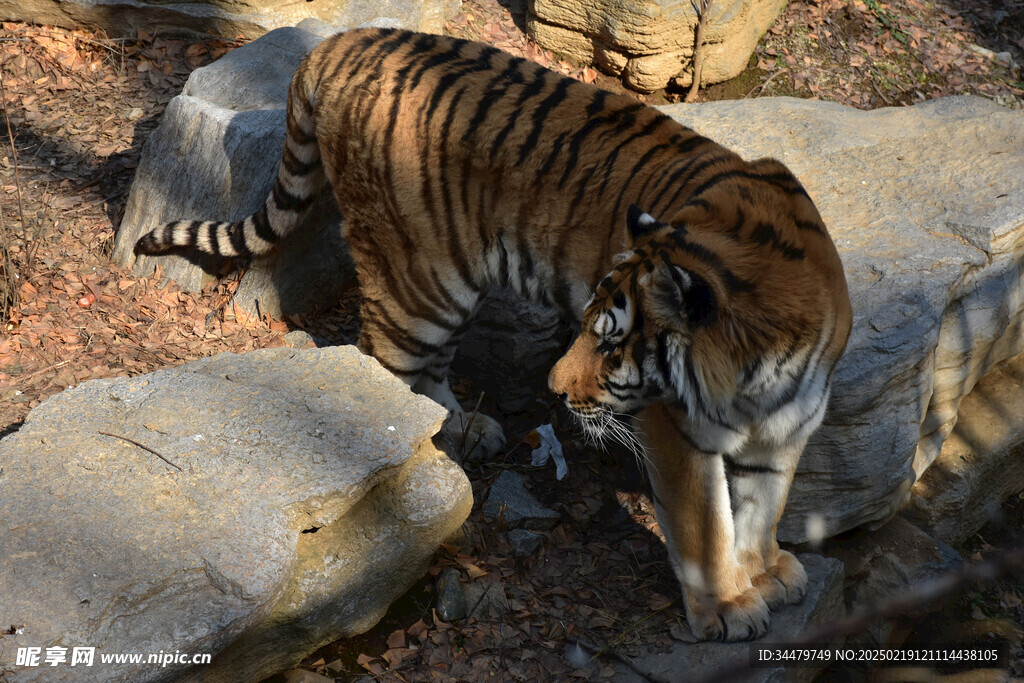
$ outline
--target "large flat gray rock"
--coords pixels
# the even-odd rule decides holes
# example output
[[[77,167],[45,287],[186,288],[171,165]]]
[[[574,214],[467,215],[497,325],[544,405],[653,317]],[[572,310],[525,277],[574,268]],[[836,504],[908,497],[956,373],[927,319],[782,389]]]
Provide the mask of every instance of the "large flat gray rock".
[[[461,469],[433,447],[430,440],[446,416],[445,409],[418,395],[353,347],[303,350],[274,349],[242,355],[225,354],[143,376],[88,382],[53,397],[31,412],[22,429],[0,442],[0,620],[21,632],[0,638],[0,671],[13,670],[14,680],[150,680],[194,674],[209,680],[257,680],[292,665],[317,646],[371,628],[390,604],[424,573],[435,549],[461,526],[472,505],[471,487]],[[97,647],[94,667],[16,667],[18,647]],[[190,671],[179,667],[98,664],[102,653],[213,653],[213,664]],[[171,464],[140,446],[101,433],[127,437],[163,455]]]
[[[110,36],[135,38],[139,29],[163,35],[218,36],[256,38],[273,29],[297,24],[305,19],[314,19],[341,26],[355,26],[382,16],[396,20],[404,26],[430,32],[442,32],[446,19],[458,13],[461,0],[320,0],[316,2],[279,2],[275,0],[177,0],[172,3],[155,0],[0,0],[0,15],[3,19],[69,28],[90,27],[103,29]]]
[[[848,349],[837,369],[830,412],[804,454],[779,532],[781,540],[807,541],[807,519],[822,518],[826,537],[862,524],[884,522],[909,500],[913,483],[930,468],[955,425],[961,401],[993,366],[1024,351],[1024,114],[975,97],[949,97],[907,107],[862,112],[833,103],[778,98],[664,107],[666,113],[748,157],[774,156],[784,161],[805,185],[835,239],[846,270],[855,316]],[[1024,489],[1019,468],[1005,489]]]

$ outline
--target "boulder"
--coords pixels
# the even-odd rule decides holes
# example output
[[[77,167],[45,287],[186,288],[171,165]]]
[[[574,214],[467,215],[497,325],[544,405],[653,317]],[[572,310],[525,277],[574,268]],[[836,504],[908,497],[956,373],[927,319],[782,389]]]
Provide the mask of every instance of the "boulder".
[[[948,544],[959,545],[987,523],[1001,521],[1001,502],[1019,493],[1024,486],[1024,356],[1018,356],[988,373],[960,403],[956,424],[936,459],[913,486],[911,505],[901,513],[937,539]]]
[[[198,291],[215,274],[222,262],[203,255],[133,256],[133,246],[139,237],[164,222],[179,219],[233,220],[245,217],[262,206],[273,185],[284,143],[287,93],[291,78],[303,57],[335,28],[307,20],[298,27],[281,28],[228,53],[215,63],[192,72],[182,93],[170,101],[157,129],[147,138],[116,238],[113,257],[120,265],[134,263],[135,273],[149,275],[158,264],[168,277],[188,291]],[[276,315],[308,313],[339,298],[346,288],[355,286],[355,276],[341,232],[340,216],[331,190],[325,189],[307,225],[267,258],[256,260],[241,282],[235,301],[248,313]],[[311,291],[320,293],[320,298],[308,296]]]
[[[90,381],[52,397],[31,412],[21,429],[0,442],[0,549],[0,618],[18,633],[0,638],[0,671],[17,671],[18,680],[149,680],[198,677],[208,680],[259,680],[298,663],[303,656],[328,642],[368,630],[427,569],[437,548],[461,527],[472,506],[472,491],[462,470],[430,444],[445,417],[445,409],[418,395],[353,347],[304,350],[272,349],[242,355],[224,354],[138,377]],[[17,650],[26,647],[96,647],[94,666],[16,667]],[[99,663],[103,654],[177,652],[213,654],[212,664],[199,667]]]
[[[830,540],[823,547],[824,553],[843,562],[845,567],[845,599],[849,612],[857,612],[874,607],[881,602],[904,596],[908,592],[955,570],[964,561],[958,552],[948,545],[933,538],[911,523],[902,515],[898,515],[880,528],[869,532],[861,532]],[[879,645],[888,644],[895,624],[887,620],[876,620],[864,631],[851,635],[850,642],[860,644]],[[919,619],[930,611],[940,608],[942,603],[931,602],[920,605],[917,611],[902,614],[905,619]]]
[[[644,93],[663,88],[675,78],[681,86],[689,86],[692,80],[692,61],[699,3],[688,0],[531,0],[527,17],[527,32],[542,46],[580,61],[592,63],[612,75],[621,76],[628,86]],[[712,5],[705,29],[705,59],[701,77],[702,84],[717,83],[738,75],[746,66],[749,58],[761,37],[787,5],[786,0],[718,0]]]
[[[272,0],[181,0],[171,3],[154,0],[0,0],[0,18],[6,21],[18,21],[69,28],[89,27],[103,30],[112,37],[134,38],[139,30],[163,35],[201,37],[214,36],[256,38],[276,28],[295,25],[307,19],[314,19],[339,26],[354,26],[382,17],[390,18],[407,27],[430,32],[441,32],[447,19],[458,12],[462,0],[333,0],[283,3]]]
[[[961,402],[994,365],[1024,352],[1024,114],[976,97],[947,97],[912,106],[862,112],[833,103],[776,98],[663,107],[667,114],[748,157],[773,156],[785,162],[802,181],[830,229],[844,263],[854,311],[853,329],[847,351],[836,371],[830,411],[803,456],[779,532],[780,539],[795,542],[808,541],[808,527],[823,523],[825,537],[865,524],[883,524],[910,499],[912,485],[928,471],[957,422]],[[1005,479],[993,497],[1024,490],[1024,474],[1019,467],[1004,471]]]

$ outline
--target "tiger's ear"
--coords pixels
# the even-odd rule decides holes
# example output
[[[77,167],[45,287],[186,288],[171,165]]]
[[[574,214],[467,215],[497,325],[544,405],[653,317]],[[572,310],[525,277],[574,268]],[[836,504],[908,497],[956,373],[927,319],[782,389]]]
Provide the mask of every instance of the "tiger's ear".
[[[627,226],[629,233],[634,241],[639,238],[657,229],[661,224],[652,216],[644,212],[635,204],[630,204],[627,210]]]
[[[649,300],[655,312],[665,319],[680,321],[690,329],[694,329],[715,323],[718,317],[718,303],[714,292],[709,283],[699,275],[676,265],[662,263],[651,273],[644,278],[649,289]]]

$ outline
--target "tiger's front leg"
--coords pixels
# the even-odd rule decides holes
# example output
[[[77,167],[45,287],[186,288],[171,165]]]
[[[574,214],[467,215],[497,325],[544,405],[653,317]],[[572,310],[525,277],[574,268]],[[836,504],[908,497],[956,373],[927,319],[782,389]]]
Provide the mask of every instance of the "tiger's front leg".
[[[658,520],[665,537],[670,561],[682,588],[688,624],[696,637],[702,640],[740,641],[761,637],[767,630],[770,619],[768,606],[746,570],[737,558],[732,510],[723,457],[719,454],[707,454],[695,449],[678,430],[665,406],[656,403],[641,411],[636,422],[648,450],[648,468],[653,487]]]
[[[779,548],[777,541],[777,526],[782,514],[798,461],[806,443],[805,439],[780,447],[767,444],[755,440],[749,443],[736,455],[725,460],[730,479],[730,491],[735,525],[737,558],[770,608],[786,604],[794,604],[803,599],[807,589],[807,577],[803,566],[795,556]]]

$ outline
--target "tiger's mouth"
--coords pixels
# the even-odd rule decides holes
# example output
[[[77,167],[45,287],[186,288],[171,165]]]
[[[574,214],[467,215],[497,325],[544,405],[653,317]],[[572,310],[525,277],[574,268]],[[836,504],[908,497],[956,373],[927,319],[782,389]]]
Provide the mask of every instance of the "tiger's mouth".
[[[632,415],[616,412],[612,407],[605,404],[594,404],[576,407],[567,403],[565,403],[581,428],[587,442],[604,450],[611,444],[618,444],[626,448],[639,460],[649,463],[646,449],[634,432],[632,426]]]

